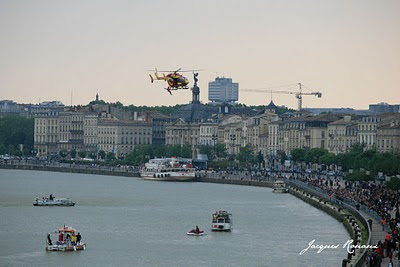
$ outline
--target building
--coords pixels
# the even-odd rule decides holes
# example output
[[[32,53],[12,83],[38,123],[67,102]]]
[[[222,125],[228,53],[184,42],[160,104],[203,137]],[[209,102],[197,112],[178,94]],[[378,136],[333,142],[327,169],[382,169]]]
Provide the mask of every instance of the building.
[[[357,142],[365,145],[365,149],[370,149],[376,146],[376,134],[377,126],[381,121],[381,117],[377,116],[369,116],[361,118],[357,122]]]
[[[53,101],[43,102],[39,104],[19,104],[11,100],[0,100],[0,117],[5,116],[14,115],[26,117],[35,117],[35,114],[43,115],[45,113],[51,111],[58,111],[63,110],[64,106],[61,102],[57,101]]]
[[[158,146],[167,144],[166,143],[166,128],[165,126],[171,122],[171,117],[160,113],[158,112],[154,112],[150,114],[153,129],[152,132],[152,144]]]
[[[391,105],[387,103],[381,102],[382,103],[374,104],[370,104],[369,106],[369,110],[375,113],[399,113],[400,111],[400,105]]]
[[[322,114],[313,117],[307,118],[305,124],[305,141],[306,139],[305,146],[307,148],[320,148],[327,149],[327,144],[326,139],[328,136],[328,124],[337,120],[340,118],[338,115],[332,114]]]
[[[220,122],[218,126],[218,143],[225,145],[226,150],[228,154],[233,154],[237,155],[239,153],[240,147],[244,146],[247,137],[244,131],[248,129],[245,126],[247,119],[238,115],[228,115],[223,118]]]
[[[377,130],[377,139],[376,146],[377,150],[381,152],[400,151],[400,113],[391,116],[378,125]]]
[[[273,156],[278,154],[277,153],[279,149],[279,129],[281,122],[281,120],[277,116],[276,119],[272,121],[272,122],[268,124],[268,135],[266,153],[264,156],[268,156],[267,155],[271,157],[271,159],[275,157]]]
[[[200,134],[199,141],[200,145],[210,146],[214,146],[217,144],[218,140],[218,124],[215,120],[214,122],[207,122],[200,124]]]
[[[37,156],[45,158],[57,155],[59,152],[58,148],[59,136],[59,111],[47,111],[49,112],[37,113],[34,119],[34,147]]]
[[[92,154],[97,154],[98,138],[98,118],[99,116],[95,113],[89,113],[84,116],[83,127],[83,135],[84,149],[89,155]]]
[[[328,124],[328,133],[327,148],[329,152],[337,154],[340,153],[348,152],[353,144],[357,143],[357,122],[354,120],[352,120],[352,116],[346,115],[342,119],[332,122]]]
[[[107,153],[113,153],[118,158],[124,158],[128,154],[134,150],[137,145],[152,145],[152,127],[151,123],[138,121],[123,121],[112,117],[110,118],[100,118],[98,121],[98,151],[102,150]]]
[[[22,110],[20,105],[19,105],[15,102],[11,100],[1,100],[0,103],[0,116],[15,115],[20,115],[20,114]]]
[[[334,114],[323,114],[315,116],[309,115],[305,115],[285,120],[280,124],[279,133],[279,150],[283,151],[287,154],[290,154],[292,150],[299,148],[320,148],[327,149],[326,139],[327,137],[328,124],[339,119],[339,116]]]
[[[197,122],[188,122],[182,119],[180,119],[170,124],[166,125],[166,145],[170,145],[191,146],[193,158],[197,156],[197,150],[200,145],[200,124]]]
[[[363,116],[372,115],[376,114],[376,113],[370,110],[358,110],[351,108],[304,108],[303,110],[307,111],[313,114],[314,115],[318,115],[326,113],[328,113],[340,115],[354,115]]]
[[[238,101],[238,97],[239,85],[238,83],[233,83],[231,78],[218,77],[214,80],[216,81],[209,82],[208,93],[208,97],[211,102],[223,103],[224,102],[234,102]]]
[[[72,129],[72,123],[71,112],[65,111],[59,113],[59,130],[58,134],[59,142],[58,149],[61,151],[71,151],[73,146],[73,142],[71,139],[71,134],[70,130]],[[35,119],[35,123],[36,125],[36,121]]]

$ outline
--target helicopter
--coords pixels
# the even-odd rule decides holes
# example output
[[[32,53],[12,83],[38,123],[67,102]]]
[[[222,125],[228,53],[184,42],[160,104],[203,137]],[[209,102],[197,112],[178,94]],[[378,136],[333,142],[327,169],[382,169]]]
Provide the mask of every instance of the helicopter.
[[[166,75],[163,73],[163,75],[159,77],[157,67],[154,74],[155,78],[150,74],[149,74],[152,83],[156,80],[163,80],[167,82],[169,87],[165,88],[172,96],[172,90],[174,90],[189,89],[188,84],[189,84],[189,80],[178,72],[191,72],[200,71],[198,70],[181,70],[181,68],[178,69],[174,71],[169,70],[160,72],[168,72],[170,73]]]

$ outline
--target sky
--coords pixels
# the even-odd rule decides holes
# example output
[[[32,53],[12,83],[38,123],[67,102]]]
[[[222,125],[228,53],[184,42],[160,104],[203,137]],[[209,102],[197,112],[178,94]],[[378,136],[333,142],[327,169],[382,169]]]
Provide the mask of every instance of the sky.
[[[171,105],[187,103],[191,100],[191,90],[175,91],[171,97],[164,89],[166,84],[159,82],[151,84],[148,69],[205,69],[199,73],[200,100],[208,103],[208,83],[218,76],[231,77],[239,86],[239,102],[249,105],[261,105],[270,103],[271,97],[269,93],[244,92],[240,89],[269,88],[297,90],[296,88],[277,88],[283,85],[301,83],[308,87],[305,92],[322,91],[322,98],[303,96],[303,107],[350,107],[367,110],[370,103],[386,102],[390,104],[400,104],[400,1],[396,0],[241,0],[204,0],[200,1],[182,0],[157,1],[153,0],[106,1],[71,0],[67,1],[47,0],[0,0],[0,100],[13,100],[19,103],[59,100],[68,105],[86,104],[95,98],[96,92],[106,103],[119,101],[126,105]],[[271,95],[275,104],[296,108],[297,102],[295,95],[276,94]],[[185,74],[192,84],[193,78],[190,72]]]

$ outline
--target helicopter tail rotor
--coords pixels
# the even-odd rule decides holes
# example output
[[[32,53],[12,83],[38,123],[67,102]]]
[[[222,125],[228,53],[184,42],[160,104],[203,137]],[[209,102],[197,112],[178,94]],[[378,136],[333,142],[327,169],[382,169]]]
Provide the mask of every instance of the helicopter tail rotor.
[[[149,75],[151,79],[151,83],[155,82],[154,81],[154,79],[150,73]]]

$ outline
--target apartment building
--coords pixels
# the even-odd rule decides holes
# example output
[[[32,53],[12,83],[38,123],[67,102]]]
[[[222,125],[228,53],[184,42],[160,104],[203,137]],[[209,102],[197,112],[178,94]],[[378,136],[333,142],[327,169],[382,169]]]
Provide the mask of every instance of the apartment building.
[[[329,122],[327,132],[328,132],[327,141],[327,147],[328,151],[336,154],[341,153],[348,152],[353,144],[357,143],[357,124],[356,120],[353,120],[351,116],[347,115],[340,119],[330,123]]]
[[[120,158],[124,158],[128,154],[134,150],[135,146],[140,145],[152,145],[152,127],[151,123],[144,122],[130,121],[122,121],[115,118],[101,118],[98,122],[97,138],[98,142],[98,151],[102,150],[108,153],[113,153],[116,157]]]
[[[38,157],[46,157],[58,154],[59,128],[59,111],[47,111],[49,112],[36,113],[34,120],[34,148]]]

